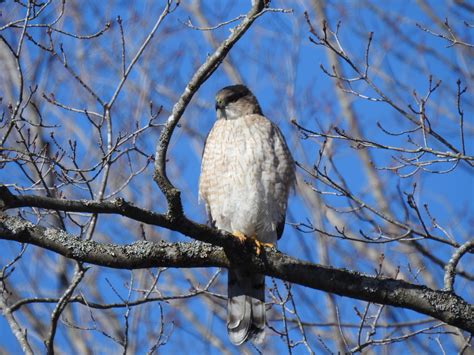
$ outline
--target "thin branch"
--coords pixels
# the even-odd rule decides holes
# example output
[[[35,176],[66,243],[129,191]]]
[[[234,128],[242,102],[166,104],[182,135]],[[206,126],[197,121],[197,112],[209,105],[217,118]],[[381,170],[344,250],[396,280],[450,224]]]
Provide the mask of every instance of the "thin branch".
[[[54,354],[54,338],[56,333],[58,320],[62,312],[67,305],[69,299],[72,295],[74,291],[79,284],[83,278],[87,269],[82,267],[78,262],[73,279],[71,283],[62,296],[56,306],[51,316],[51,326],[49,331],[48,336],[45,342],[46,349],[48,354]]]
[[[5,319],[21,347],[22,351],[26,354],[31,355],[33,354],[33,350],[28,342],[26,330],[22,329],[20,325],[13,315],[13,311],[8,307],[4,298],[5,291],[3,287],[0,282],[0,308],[2,311],[2,315]]]
[[[232,29],[229,37],[221,43],[215,51],[206,60],[194,74],[174,106],[170,115],[161,133],[159,141],[156,148],[155,166],[154,179],[168,201],[168,208],[169,214],[175,218],[179,218],[183,215],[180,193],[168,179],[166,171],[166,158],[169,144],[175,128],[192,98],[199,88],[219,66],[234,45],[244,34],[258,17],[262,15],[265,4],[264,0],[255,1],[251,9],[239,25]]]
[[[421,30],[430,34],[436,37],[437,37],[441,38],[451,43],[446,47],[448,48],[453,46],[458,45],[464,46],[470,48],[474,48],[474,44],[468,43],[457,38],[449,24],[448,20],[446,17],[444,24],[448,33],[447,35],[445,34],[435,32],[429,29],[418,23],[416,23],[416,26],[421,29]]]
[[[167,15],[172,12],[171,8],[172,0],[167,0],[166,5],[164,9],[154,25],[152,29],[140,47],[132,60],[126,69],[115,91],[107,105],[110,109],[113,105],[130,73],[136,63],[140,58],[148,45],[151,41],[162,22]],[[123,61],[125,60],[124,55],[124,45],[122,42],[122,51]],[[120,29],[122,32],[121,20],[120,23]],[[178,0],[176,7],[179,3]]]
[[[3,267],[0,271],[0,307],[1,313],[21,347],[22,351],[26,354],[34,354],[27,338],[27,329],[23,330],[13,314],[15,310],[8,306],[6,297],[7,299],[8,292],[5,286],[5,280],[11,274],[6,271],[11,267],[22,257],[27,246],[23,244],[20,252],[13,260]]]
[[[310,41],[314,44],[328,48],[330,52],[339,57],[351,67],[358,76],[357,80],[364,80],[370,88],[379,96],[378,101],[383,101],[394,109],[400,114],[414,124],[419,126],[419,120],[385,94],[375,82],[367,76],[363,75],[368,71],[359,67],[355,62],[344,50],[339,41],[338,35],[339,23],[335,32],[334,32],[329,29],[326,21],[324,21],[322,29],[322,34],[318,33],[311,23],[308,13],[305,13],[306,20],[311,34],[317,38],[315,39],[310,36]],[[444,137],[428,125],[426,128],[425,132],[433,137],[451,150],[454,154],[461,154],[460,150],[458,149]],[[348,82],[349,80],[341,76],[339,72],[334,69],[332,74],[325,70],[323,71],[331,77],[341,82]],[[467,160],[462,160],[472,167],[474,166],[474,162]],[[333,40],[330,40],[328,34],[332,36]]]
[[[465,243],[458,248],[453,254],[451,258],[445,268],[444,283],[444,290],[446,291],[453,292],[453,288],[456,271],[456,267],[461,257],[469,251],[474,252],[474,240],[470,240]]]

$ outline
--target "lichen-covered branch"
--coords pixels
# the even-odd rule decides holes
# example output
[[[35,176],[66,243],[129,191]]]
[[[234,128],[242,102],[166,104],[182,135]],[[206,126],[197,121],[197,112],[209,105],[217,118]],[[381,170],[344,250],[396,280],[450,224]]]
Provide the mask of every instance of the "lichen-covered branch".
[[[410,309],[436,318],[446,323],[470,332],[474,333],[474,307],[453,293],[431,289],[427,287],[413,284],[400,280],[364,275],[360,273],[323,266],[296,259],[269,248],[259,256],[246,252],[241,248],[232,248],[232,253],[237,255],[237,259],[261,273],[304,286],[356,299]],[[139,241],[128,245],[106,244],[88,240],[83,240],[57,229],[37,226],[18,217],[1,215],[0,220],[0,238],[36,245],[53,251],[74,260],[113,268],[132,269],[155,267],[178,267],[182,268],[201,267],[228,267],[230,262],[222,248],[199,242],[185,243],[175,243]]]

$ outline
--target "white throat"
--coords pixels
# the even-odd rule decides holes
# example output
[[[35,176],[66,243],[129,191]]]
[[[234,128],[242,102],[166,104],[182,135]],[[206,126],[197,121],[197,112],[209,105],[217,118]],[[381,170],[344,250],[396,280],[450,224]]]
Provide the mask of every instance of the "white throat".
[[[240,118],[242,116],[242,112],[231,105],[229,105],[224,109],[224,113],[225,119],[230,120],[232,120]]]

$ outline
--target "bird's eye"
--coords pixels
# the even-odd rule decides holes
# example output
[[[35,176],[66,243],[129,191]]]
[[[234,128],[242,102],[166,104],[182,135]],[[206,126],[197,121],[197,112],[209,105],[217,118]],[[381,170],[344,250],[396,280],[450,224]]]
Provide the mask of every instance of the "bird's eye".
[[[220,107],[223,107],[224,105],[224,100],[220,98],[216,99],[216,109]]]

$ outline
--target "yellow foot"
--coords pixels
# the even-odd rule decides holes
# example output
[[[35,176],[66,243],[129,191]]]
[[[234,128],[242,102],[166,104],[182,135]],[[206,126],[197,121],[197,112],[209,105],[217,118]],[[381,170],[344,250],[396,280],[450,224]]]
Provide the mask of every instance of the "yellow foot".
[[[234,231],[232,234],[239,242],[243,244],[245,241],[247,237],[246,236],[246,235],[239,231]]]
[[[248,240],[252,243],[253,243],[256,251],[256,255],[259,256],[264,248],[267,247],[274,247],[274,244],[270,243],[265,243],[261,242],[257,239],[255,234],[247,237],[246,235],[239,231],[234,231],[232,234],[239,242],[243,244]]]
[[[256,235],[253,235],[249,237],[254,243],[255,244],[256,254],[258,257],[261,253],[262,249],[264,249],[264,247],[271,247],[275,246],[271,243],[263,243],[256,239]]]

